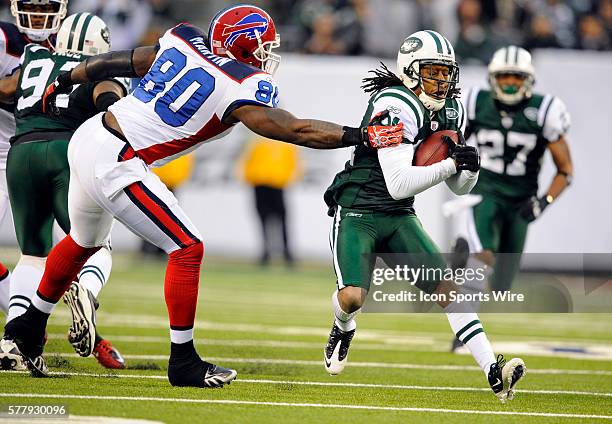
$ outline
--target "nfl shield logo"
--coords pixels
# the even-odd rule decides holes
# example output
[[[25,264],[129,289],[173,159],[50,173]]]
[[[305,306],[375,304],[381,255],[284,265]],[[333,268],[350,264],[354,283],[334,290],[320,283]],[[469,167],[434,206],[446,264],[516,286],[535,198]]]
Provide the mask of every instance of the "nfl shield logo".
[[[431,121],[430,127],[432,131],[436,132],[439,126],[439,123],[436,121]]]

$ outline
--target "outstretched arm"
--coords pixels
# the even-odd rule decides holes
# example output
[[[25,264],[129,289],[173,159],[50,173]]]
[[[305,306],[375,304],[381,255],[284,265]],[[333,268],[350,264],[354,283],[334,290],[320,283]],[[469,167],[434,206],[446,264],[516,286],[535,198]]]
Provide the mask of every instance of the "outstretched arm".
[[[19,69],[10,76],[2,79],[0,79],[0,101],[7,103],[12,103],[14,95],[16,91],[19,79],[20,73]]]
[[[145,75],[154,61],[159,47],[157,46],[147,46],[130,50],[111,52],[89,58],[77,66],[69,73],[63,74],[64,82],[72,85],[102,80],[115,77],[137,78]]]
[[[331,149],[363,144],[378,148],[401,143],[403,124],[389,127],[381,126],[372,126],[357,128],[345,127],[332,123],[318,120],[297,118],[289,112],[282,109],[253,105],[245,105],[233,110],[230,116],[233,120],[241,122],[251,130],[259,135],[269,138],[302,146],[318,149]]]
[[[70,71],[60,74],[54,82],[48,86],[42,100],[43,104],[43,112],[46,113],[49,108],[54,109],[53,104],[58,94],[69,93],[73,85],[82,83],[100,81],[115,77],[120,77],[135,78],[144,76],[148,71],[154,61],[159,47],[157,46],[147,46],[125,51],[111,52],[89,58]]]

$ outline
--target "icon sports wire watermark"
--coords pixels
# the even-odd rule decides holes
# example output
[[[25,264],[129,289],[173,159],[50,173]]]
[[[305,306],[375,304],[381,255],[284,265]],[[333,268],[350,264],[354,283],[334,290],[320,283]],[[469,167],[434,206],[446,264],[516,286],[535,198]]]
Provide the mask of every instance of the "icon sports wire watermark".
[[[361,288],[369,288],[363,312],[388,313],[442,312],[442,307],[452,303],[455,312],[530,313],[567,313],[571,312],[590,313],[612,313],[612,254],[496,254],[495,267],[489,266],[474,256],[467,257],[460,261],[452,254],[386,254],[363,255]],[[443,285],[445,289],[439,286],[441,281],[450,282]]]

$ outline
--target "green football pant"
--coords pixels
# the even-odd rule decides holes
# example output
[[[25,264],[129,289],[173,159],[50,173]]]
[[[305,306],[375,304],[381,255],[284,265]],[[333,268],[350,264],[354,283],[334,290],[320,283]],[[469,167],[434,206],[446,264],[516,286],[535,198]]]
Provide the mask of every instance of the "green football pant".
[[[509,290],[520,266],[520,258],[523,251],[526,239],[528,224],[518,213],[516,201],[510,201],[493,196],[483,195],[482,201],[473,208],[469,225],[470,248],[476,252],[489,250],[495,253],[502,253],[502,255],[496,255],[496,264],[490,282],[492,290]]]
[[[56,220],[64,232],[68,233],[70,229],[68,210],[69,167],[67,159],[68,140],[52,140],[26,143],[15,145],[10,148],[7,161],[7,182],[16,235],[21,252],[25,255],[46,257],[52,247],[52,235],[53,221]]]
[[[415,215],[403,214],[389,214],[381,212],[364,211],[337,207],[330,235],[330,243],[338,287],[353,286],[369,289],[376,254],[381,254],[389,268],[398,265],[406,265],[417,268],[422,266],[435,269],[444,269],[446,264],[437,247],[423,228],[419,220]],[[424,278],[415,283],[417,287],[428,293],[433,293],[439,284],[439,280],[428,280]],[[384,255],[385,253],[397,254],[399,255]]]

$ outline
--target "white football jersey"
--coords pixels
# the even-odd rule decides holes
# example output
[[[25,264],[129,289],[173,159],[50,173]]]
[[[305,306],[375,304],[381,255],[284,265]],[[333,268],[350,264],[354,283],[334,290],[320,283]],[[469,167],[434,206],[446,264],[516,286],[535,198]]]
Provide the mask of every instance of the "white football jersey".
[[[181,24],[168,31],[159,41],[159,49],[154,63],[133,93],[117,102],[109,108],[116,118],[126,138],[138,156],[146,163],[153,166],[161,165],[192,150],[202,144],[222,137],[231,131],[233,125],[223,124],[223,119],[240,105],[253,104],[275,108],[278,103],[278,89],[271,75],[251,66],[232,59],[216,56],[206,47],[204,35],[200,29],[187,24]]]

